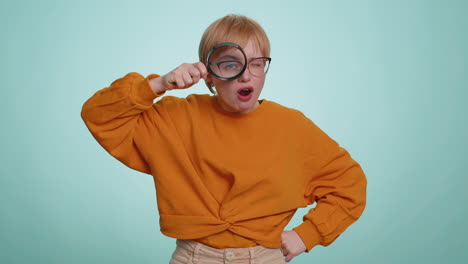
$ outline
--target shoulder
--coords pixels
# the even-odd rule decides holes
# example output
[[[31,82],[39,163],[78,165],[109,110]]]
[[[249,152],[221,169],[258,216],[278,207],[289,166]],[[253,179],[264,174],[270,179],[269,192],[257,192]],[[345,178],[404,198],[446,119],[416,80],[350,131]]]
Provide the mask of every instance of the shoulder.
[[[168,95],[164,96],[153,104],[156,109],[161,109],[163,108],[170,111],[193,111],[198,108],[202,108],[207,106],[209,102],[210,95],[206,94],[191,94],[186,97],[180,97]]]
[[[191,94],[186,97],[179,97],[170,95],[166,95],[156,102],[156,104],[170,105],[173,104],[179,105],[188,104],[197,104],[205,102],[209,100],[210,95],[206,94]]]
[[[268,101],[274,110],[275,114],[275,118],[278,118],[279,120],[283,120],[293,129],[297,130],[299,134],[304,134],[304,136],[309,137],[315,137],[323,139],[329,137],[311,118],[301,111],[293,107],[285,106],[273,101]]]
[[[295,108],[286,106],[276,102],[272,101],[268,101],[270,106],[272,110],[278,118],[283,118],[288,120],[297,123],[311,122],[311,120],[301,111]]]
[[[185,98],[189,104],[199,104],[208,103],[211,97],[209,94],[190,94]]]

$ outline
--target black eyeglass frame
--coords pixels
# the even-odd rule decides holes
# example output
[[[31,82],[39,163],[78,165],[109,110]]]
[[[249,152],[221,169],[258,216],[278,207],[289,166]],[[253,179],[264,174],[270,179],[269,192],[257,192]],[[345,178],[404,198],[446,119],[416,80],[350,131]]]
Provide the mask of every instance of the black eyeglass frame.
[[[266,71],[264,71],[264,75],[265,74],[268,72],[270,63],[271,63],[271,57],[254,57],[256,58],[251,58],[249,62],[248,60],[247,66],[249,67],[251,62],[254,60],[259,59],[266,59],[268,62],[268,67]],[[259,77],[261,76],[259,76],[254,74],[250,71],[250,67],[249,70],[249,72],[253,75]]]

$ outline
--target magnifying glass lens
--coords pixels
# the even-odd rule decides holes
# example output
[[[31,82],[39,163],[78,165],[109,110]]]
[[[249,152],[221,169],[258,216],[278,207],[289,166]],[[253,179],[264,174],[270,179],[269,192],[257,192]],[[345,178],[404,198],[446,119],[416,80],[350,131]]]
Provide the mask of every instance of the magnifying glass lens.
[[[241,49],[235,46],[226,44],[219,46],[212,50],[209,56],[208,61],[208,69],[216,78],[224,80],[231,80],[236,78],[242,74],[245,69],[246,59],[245,55]]]

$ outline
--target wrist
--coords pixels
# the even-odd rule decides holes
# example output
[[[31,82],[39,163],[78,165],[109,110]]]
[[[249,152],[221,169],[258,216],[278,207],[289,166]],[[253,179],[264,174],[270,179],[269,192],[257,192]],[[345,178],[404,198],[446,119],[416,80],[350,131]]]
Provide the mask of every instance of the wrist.
[[[310,221],[306,220],[301,224],[293,229],[298,235],[302,240],[306,248],[306,253],[310,252],[311,249],[317,245],[320,244],[321,239],[320,234],[316,227]]]
[[[161,95],[167,90],[164,86],[162,80],[162,78],[157,74],[151,74],[147,77],[149,85],[156,95],[160,96]]]

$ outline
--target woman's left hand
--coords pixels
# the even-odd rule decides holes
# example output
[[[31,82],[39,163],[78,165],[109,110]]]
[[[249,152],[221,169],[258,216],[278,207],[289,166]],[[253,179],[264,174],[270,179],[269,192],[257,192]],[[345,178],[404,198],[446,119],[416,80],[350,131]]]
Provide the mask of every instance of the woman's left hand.
[[[282,245],[283,255],[286,256],[285,261],[288,262],[298,255],[306,251],[306,247],[304,243],[298,234],[293,230],[290,231],[283,231],[281,235],[282,239]]]

